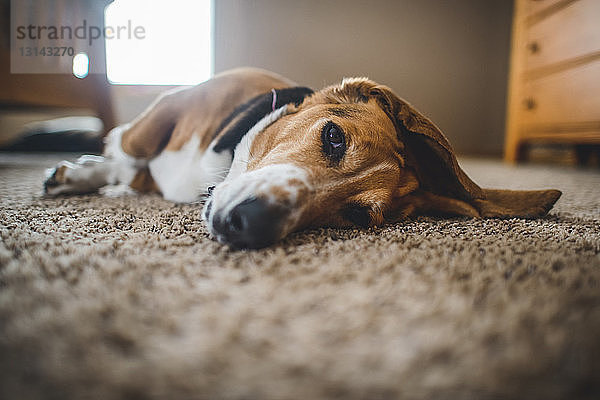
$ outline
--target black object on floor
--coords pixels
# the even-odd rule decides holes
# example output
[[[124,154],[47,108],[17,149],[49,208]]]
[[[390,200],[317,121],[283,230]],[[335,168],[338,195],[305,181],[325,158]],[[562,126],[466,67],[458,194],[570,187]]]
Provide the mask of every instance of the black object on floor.
[[[77,152],[100,153],[103,145],[101,135],[95,133],[76,131],[64,132],[41,133],[33,134],[23,137],[17,141],[7,146],[1,147],[0,150],[5,151],[36,152]]]
[[[74,116],[30,123],[24,127],[24,131],[18,140],[4,146],[0,146],[0,150],[5,151],[34,152],[74,152],[101,153],[103,146],[103,128],[102,123],[97,117],[84,117]]]

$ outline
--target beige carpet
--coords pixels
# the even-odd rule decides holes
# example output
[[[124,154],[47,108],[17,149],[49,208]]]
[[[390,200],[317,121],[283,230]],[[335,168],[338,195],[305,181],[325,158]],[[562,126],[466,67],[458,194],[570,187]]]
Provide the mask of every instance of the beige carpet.
[[[4,155],[0,155],[0,393],[2,399],[430,399],[519,399],[600,398],[600,172],[534,165],[515,168],[491,161],[463,160],[462,165],[476,181],[485,186],[512,188],[557,188],[565,192],[548,218],[538,220],[419,219],[368,231],[323,230],[301,233],[263,251],[232,251],[208,239],[197,205],[174,205],[156,196],[85,196],[54,199],[40,198],[43,169],[57,160],[53,157]]]

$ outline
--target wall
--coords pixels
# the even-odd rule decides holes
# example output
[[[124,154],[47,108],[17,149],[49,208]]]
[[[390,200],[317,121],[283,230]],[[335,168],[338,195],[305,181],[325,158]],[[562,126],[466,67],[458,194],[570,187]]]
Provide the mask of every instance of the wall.
[[[287,76],[302,84],[318,88],[338,81],[345,76],[367,76],[390,87],[434,120],[443,130],[459,153],[501,155],[503,141],[512,5],[510,0],[462,0],[448,1],[434,0],[372,1],[352,0],[215,0],[215,72],[242,65],[249,65],[267,68]]]

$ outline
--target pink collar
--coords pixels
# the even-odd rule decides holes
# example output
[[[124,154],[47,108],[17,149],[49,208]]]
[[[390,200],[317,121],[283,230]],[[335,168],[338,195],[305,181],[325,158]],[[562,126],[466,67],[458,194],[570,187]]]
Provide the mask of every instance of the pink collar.
[[[271,91],[273,95],[272,104],[272,111],[275,111],[276,102],[277,98],[277,93],[275,89],[272,89]]]

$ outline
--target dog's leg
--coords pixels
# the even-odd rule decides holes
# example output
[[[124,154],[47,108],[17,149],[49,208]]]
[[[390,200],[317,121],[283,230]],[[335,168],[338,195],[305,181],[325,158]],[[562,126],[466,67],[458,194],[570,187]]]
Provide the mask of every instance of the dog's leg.
[[[77,194],[94,192],[105,185],[130,185],[140,170],[144,170],[147,164],[146,160],[135,159],[124,153],[121,147],[121,136],[128,126],[121,126],[112,130],[108,135],[103,156],[82,155],[75,163],[67,161],[62,161],[55,167],[47,170],[47,178],[44,184],[45,193],[49,195],[72,194]]]

